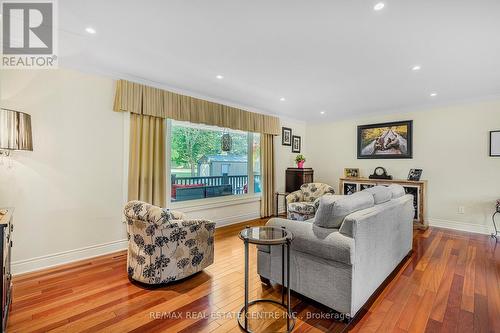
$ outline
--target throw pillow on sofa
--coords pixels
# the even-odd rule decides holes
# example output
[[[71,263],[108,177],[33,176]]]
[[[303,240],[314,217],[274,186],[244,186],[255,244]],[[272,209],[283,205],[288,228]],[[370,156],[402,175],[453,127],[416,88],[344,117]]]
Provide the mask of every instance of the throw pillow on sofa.
[[[392,193],[390,189],[388,187],[384,186],[378,186],[380,185],[369,188],[368,188],[362,191],[368,193],[372,195],[374,199],[374,203],[377,205],[380,204],[390,201],[392,198]]]
[[[321,198],[317,212],[314,221],[315,225],[326,228],[339,228],[346,216],[354,212],[374,206],[374,198],[372,194],[362,191],[348,196],[334,195],[325,196]]]
[[[392,199],[400,198],[406,194],[405,190],[403,186],[399,184],[392,184],[387,188],[391,191],[392,195]]]

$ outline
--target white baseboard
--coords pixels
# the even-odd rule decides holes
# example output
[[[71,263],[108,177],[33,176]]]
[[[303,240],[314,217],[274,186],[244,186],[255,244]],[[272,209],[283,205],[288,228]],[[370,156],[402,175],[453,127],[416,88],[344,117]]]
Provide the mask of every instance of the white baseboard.
[[[219,219],[216,220],[216,228],[226,226],[243,222],[260,218],[260,214],[257,212],[252,212],[254,213],[250,213],[232,216]]]
[[[463,231],[482,234],[490,234],[493,229],[488,226],[470,223],[464,222],[455,221],[439,219],[427,219],[430,226],[438,227]]]
[[[15,275],[31,272],[56,266],[94,257],[127,249],[128,241],[125,239],[86,247],[62,252],[23,260],[16,261],[11,263],[12,274]]]

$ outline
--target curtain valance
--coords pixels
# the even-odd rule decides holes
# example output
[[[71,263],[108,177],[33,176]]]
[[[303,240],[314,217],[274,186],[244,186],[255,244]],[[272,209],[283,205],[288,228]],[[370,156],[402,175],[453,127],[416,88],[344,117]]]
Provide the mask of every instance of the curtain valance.
[[[113,111],[127,111],[135,114],[139,114],[163,118],[168,118],[181,121],[188,121],[194,123],[200,123],[239,130],[275,135],[280,135],[280,122],[278,117],[271,116],[255,113],[224,105],[188,96],[182,95],[152,87],[124,80],[117,80],[116,89]]]

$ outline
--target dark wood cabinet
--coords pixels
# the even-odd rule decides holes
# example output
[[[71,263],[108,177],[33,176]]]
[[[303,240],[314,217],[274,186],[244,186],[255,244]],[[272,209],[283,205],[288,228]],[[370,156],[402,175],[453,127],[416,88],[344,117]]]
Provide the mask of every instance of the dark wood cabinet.
[[[11,255],[12,241],[13,225],[12,221],[13,217],[13,209],[5,209],[6,214],[0,216],[0,247],[2,254],[2,264],[0,268],[2,272],[2,282],[0,285],[0,293],[2,297],[1,311],[2,315],[2,332],[6,331],[9,310],[11,302],[11,287],[12,283],[11,264]]]
[[[285,192],[292,192],[298,190],[302,184],[308,183],[312,183],[314,180],[314,172],[312,168],[287,168],[286,173],[286,181]]]

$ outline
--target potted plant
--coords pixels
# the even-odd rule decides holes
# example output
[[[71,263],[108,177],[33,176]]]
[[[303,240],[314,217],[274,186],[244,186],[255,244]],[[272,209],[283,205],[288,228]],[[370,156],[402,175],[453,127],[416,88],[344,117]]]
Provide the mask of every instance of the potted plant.
[[[304,164],[305,160],[306,161],[305,157],[301,154],[298,154],[295,159],[298,168],[303,168]]]

